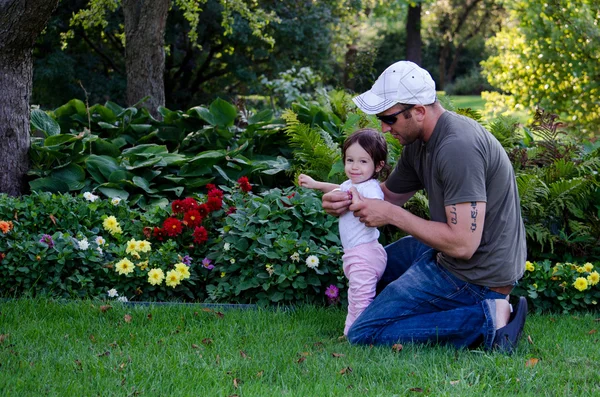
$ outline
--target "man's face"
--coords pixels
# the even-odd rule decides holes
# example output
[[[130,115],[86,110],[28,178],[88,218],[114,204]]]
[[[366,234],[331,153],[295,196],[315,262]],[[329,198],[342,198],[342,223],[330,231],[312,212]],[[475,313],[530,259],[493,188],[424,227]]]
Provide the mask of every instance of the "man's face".
[[[414,106],[398,104],[391,108],[377,115],[377,116],[381,122],[381,128],[383,133],[388,132],[403,145],[407,145],[422,137],[422,130],[416,123],[411,113]]]

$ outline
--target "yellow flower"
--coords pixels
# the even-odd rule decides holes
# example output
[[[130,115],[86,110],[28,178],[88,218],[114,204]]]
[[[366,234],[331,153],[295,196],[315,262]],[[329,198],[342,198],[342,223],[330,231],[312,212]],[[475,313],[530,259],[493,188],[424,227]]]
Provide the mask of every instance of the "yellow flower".
[[[115,267],[115,271],[120,274],[128,274],[134,271],[134,265],[129,259],[125,258],[116,263]]]
[[[594,271],[587,276],[587,280],[591,286],[597,285],[600,280],[600,274],[596,271]]]
[[[132,239],[127,242],[126,251],[126,253],[130,254],[135,253],[137,253],[138,242],[134,239]]]
[[[148,261],[142,261],[144,262],[140,262],[135,265],[138,266],[142,271],[147,269],[148,265]]]
[[[592,271],[594,267],[590,262],[588,262],[583,265],[583,266],[586,272],[588,272],[588,273]]]
[[[161,284],[164,278],[164,273],[162,269],[158,268],[154,268],[149,271],[148,276],[148,282],[153,285],[157,285]]]
[[[141,241],[137,241],[137,248],[136,250],[140,252],[149,252],[151,249],[151,243],[146,240],[139,240]]]
[[[186,279],[190,278],[190,276],[189,267],[183,263],[179,263],[175,264],[175,270],[179,272],[181,274],[182,278],[182,279]]]
[[[538,287],[536,283],[534,283],[533,286],[534,289],[537,289]]]
[[[578,273],[582,273],[586,271],[585,270],[584,267],[577,267],[577,271]]]
[[[527,271],[533,272],[535,270],[535,266],[529,261],[526,261],[525,266]]]
[[[221,272],[220,276],[221,278],[225,277],[226,273],[225,272]]]
[[[179,284],[182,278],[182,274],[176,270],[171,270],[167,272],[166,279],[166,285],[174,288],[175,287]]]
[[[103,220],[103,227],[113,235],[122,233],[122,230],[117,220],[114,216],[109,216]]]
[[[573,284],[573,285],[577,290],[582,291],[586,290],[588,286],[588,282],[585,278],[581,277],[578,277]]]
[[[135,259],[139,260],[141,257],[137,251],[133,251],[131,254],[131,256]]]

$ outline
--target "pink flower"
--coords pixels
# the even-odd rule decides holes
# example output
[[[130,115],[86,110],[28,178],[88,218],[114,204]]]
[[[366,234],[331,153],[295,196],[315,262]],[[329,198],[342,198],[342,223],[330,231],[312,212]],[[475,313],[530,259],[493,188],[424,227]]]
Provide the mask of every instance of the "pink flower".
[[[334,285],[330,285],[325,291],[325,295],[331,300],[332,300],[336,299],[339,295],[339,288]]]
[[[201,263],[203,267],[209,270],[211,270],[215,267],[214,266],[209,258],[204,258]]]

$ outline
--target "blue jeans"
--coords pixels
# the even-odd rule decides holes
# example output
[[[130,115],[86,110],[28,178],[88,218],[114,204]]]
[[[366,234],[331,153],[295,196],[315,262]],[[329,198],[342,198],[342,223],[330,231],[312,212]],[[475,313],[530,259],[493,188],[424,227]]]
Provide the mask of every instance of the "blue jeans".
[[[491,349],[495,333],[495,299],[503,299],[507,296],[493,291],[486,287],[473,284],[461,280],[437,263],[435,250],[409,236],[385,247],[388,258],[387,266],[377,289],[381,291],[357,319],[349,330],[348,339],[351,343],[364,344],[427,343],[444,343],[456,346],[473,348],[482,344],[486,348]]]

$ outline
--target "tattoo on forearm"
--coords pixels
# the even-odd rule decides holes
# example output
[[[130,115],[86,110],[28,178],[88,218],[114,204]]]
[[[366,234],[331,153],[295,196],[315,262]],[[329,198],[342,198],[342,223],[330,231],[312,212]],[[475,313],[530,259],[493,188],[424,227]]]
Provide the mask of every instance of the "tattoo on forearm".
[[[452,210],[450,211],[451,217],[450,222],[455,225],[457,224],[457,217],[456,206],[454,205],[452,205]]]
[[[471,202],[471,221],[472,219],[471,226],[471,231],[474,232],[476,231],[477,227],[476,221],[478,212],[477,207],[477,203],[475,202]]]

